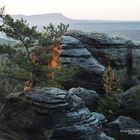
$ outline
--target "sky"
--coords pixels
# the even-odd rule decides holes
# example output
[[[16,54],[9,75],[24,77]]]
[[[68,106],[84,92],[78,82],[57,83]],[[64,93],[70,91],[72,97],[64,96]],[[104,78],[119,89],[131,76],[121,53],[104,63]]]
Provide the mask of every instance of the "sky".
[[[37,14],[56,13],[61,13],[66,16],[73,19],[87,19],[106,20],[139,20],[140,22],[140,0],[0,0],[0,6],[5,6],[6,8],[6,13],[13,15],[13,14],[17,14],[32,15]]]

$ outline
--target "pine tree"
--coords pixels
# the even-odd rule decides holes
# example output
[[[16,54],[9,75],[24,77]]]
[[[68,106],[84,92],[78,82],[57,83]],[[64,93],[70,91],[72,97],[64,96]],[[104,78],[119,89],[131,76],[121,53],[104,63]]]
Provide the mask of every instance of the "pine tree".
[[[119,86],[119,77],[117,75],[116,71],[112,68],[110,67],[112,66],[108,66],[106,70],[105,71],[104,75],[103,76],[103,87],[106,93],[106,94],[110,95],[115,93],[113,92],[116,92],[118,90]]]
[[[10,61],[10,63],[4,65],[0,65],[0,76],[22,80],[26,83],[24,88],[25,90],[29,88],[29,89],[36,85],[45,86],[57,86],[61,85],[61,82],[71,78],[71,74],[72,76],[78,68],[75,66],[71,66],[69,67],[67,66],[59,68],[49,66],[50,61],[51,61],[54,56],[52,55],[54,55],[52,50],[57,46],[61,46],[60,41],[61,43],[61,36],[67,31],[68,27],[68,25],[61,24],[56,27],[54,27],[51,23],[49,26],[45,27],[44,28],[43,32],[38,32],[37,30],[37,26],[29,26],[29,24],[24,20],[23,19],[19,20],[15,20],[9,15],[5,14],[4,9],[4,7],[0,9],[0,19],[1,17],[3,23],[0,27],[0,31],[5,33],[7,36],[12,38],[18,41],[17,45],[12,46],[8,45],[1,45],[0,48],[0,52],[3,53],[7,53]],[[67,69],[67,74],[66,72]]]

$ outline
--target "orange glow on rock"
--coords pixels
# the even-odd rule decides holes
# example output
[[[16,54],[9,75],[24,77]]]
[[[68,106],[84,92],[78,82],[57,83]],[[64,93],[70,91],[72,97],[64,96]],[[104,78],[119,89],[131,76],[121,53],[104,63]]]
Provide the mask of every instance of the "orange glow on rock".
[[[56,68],[60,68],[61,66],[61,62],[60,57],[62,49],[62,46],[60,45],[55,46],[52,50],[53,56],[53,57],[49,64],[48,65],[49,67]]]

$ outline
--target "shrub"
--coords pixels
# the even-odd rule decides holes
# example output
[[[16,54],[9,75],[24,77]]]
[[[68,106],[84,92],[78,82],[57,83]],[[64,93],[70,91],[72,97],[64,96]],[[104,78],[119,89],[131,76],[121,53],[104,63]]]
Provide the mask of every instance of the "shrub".
[[[119,90],[119,77],[118,77],[116,72],[113,68],[112,69],[110,65],[109,67],[107,67],[103,76],[103,87],[106,93],[106,94],[110,95],[115,93],[115,92]]]
[[[104,114],[107,118],[107,119],[111,120],[112,118],[117,117],[117,116],[122,114],[123,113],[122,104],[122,96],[121,98],[122,89],[120,85],[119,78],[117,75],[117,72],[109,66],[105,71],[103,78],[103,86],[106,93],[104,96],[99,99],[97,109],[96,111],[101,113]]]
[[[116,117],[122,114],[123,113],[122,104],[122,100],[120,95],[118,94],[113,96],[105,95],[105,96],[100,98],[98,102],[97,110],[96,111],[105,115],[108,120],[111,120]]]

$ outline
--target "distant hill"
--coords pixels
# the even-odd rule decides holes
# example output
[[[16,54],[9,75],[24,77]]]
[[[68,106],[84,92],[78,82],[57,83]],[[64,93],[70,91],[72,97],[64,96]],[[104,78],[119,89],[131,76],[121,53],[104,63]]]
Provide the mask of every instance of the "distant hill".
[[[60,13],[49,13],[51,14],[47,14],[33,15],[28,16],[24,15],[13,15],[11,16],[15,19],[20,19],[22,18],[26,20],[32,25],[36,25],[40,27],[41,26],[43,26],[50,23],[50,22],[54,24],[58,24],[57,25],[61,22],[67,24],[74,22],[74,20],[66,17]]]
[[[51,13],[49,14],[31,15],[30,16],[22,15],[13,15],[11,16],[15,19],[20,19],[22,18],[28,21],[30,25],[36,25],[38,26],[38,30],[42,30],[42,28],[44,25],[48,25],[50,22],[57,26],[61,22],[65,24],[69,24],[70,25],[69,30],[80,30],[86,32],[93,32],[91,31],[97,32],[106,33],[112,36],[116,36],[123,37],[137,41],[139,41],[140,39],[140,21],[120,21],[102,20],[75,20],[67,17],[60,13]]]
[[[20,19],[22,18],[26,20],[32,25],[43,26],[50,23],[50,22],[56,25],[57,23],[57,25],[61,22],[65,24],[70,24],[72,28],[76,27],[77,31],[79,28],[84,29],[84,27],[86,31],[97,30],[102,30],[100,31],[107,30],[136,30],[140,29],[140,22],[132,21],[120,21],[102,20],[75,20],[67,17],[60,13],[52,13],[48,14],[32,15],[27,16],[25,15],[13,15],[11,16],[15,19]]]

